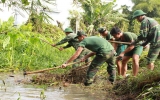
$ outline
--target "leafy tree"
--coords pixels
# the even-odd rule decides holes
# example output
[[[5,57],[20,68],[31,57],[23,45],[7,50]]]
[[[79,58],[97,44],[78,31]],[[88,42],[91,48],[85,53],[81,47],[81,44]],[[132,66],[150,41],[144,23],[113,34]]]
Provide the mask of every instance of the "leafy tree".
[[[6,4],[10,7],[16,5],[21,4],[25,5],[29,5],[29,1],[27,0],[1,0],[0,3]]]
[[[117,23],[121,20],[126,22],[129,20],[127,20],[124,18],[122,18],[126,15],[120,13],[116,10],[113,10],[114,6],[115,8],[114,4],[116,0],[115,0],[112,2],[101,2],[101,0],[74,0],[75,4],[77,4],[83,9],[82,20],[81,20],[87,28],[86,29],[89,34],[94,35],[97,28],[100,27],[107,27],[109,29],[115,25],[119,25]]]
[[[135,20],[132,19],[132,11],[129,10],[129,6],[125,5],[122,5],[120,9],[122,9],[122,13],[126,15],[124,18],[128,19],[130,21],[127,23],[123,23],[127,25],[122,25],[124,26],[123,30],[124,28],[126,32],[127,31],[133,32],[137,34],[139,33],[139,31],[140,23],[139,23]],[[120,22],[121,22],[121,21],[120,20]],[[123,22],[123,21],[122,20],[122,22]]]
[[[77,21],[81,23],[80,20],[82,20],[82,12],[76,11],[77,10],[72,10],[68,12],[70,13],[70,17],[67,18],[70,20],[70,27],[76,32],[78,30],[85,30],[85,27],[82,27],[80,24],[80,28],[79,26],[78,28],[79,24],[76,28],[77,23],[76,25]],[[77,29],[77,30],[76,31],[76,29]]]
[[[28,22],[26,23],[32,23],[34,27],[34,31],[35,30],[39,32],[43,31],[41,29],[41,27],[42,23],[45,22],[49,23],[51,19],[52,20],[53,20],[48,14],[48,12],[53,12],[53,10],[51,10],[51,6],[56,6],[56,2],[55,1],[57,0],[29,0],[31,1],[27,0],[1,0],[0,3],[2,3],[10,9],[12,9],[17,13],[18,13],[23,16],[22,10],[23,11],[27,12],[27,13],[29,16]]]
[[[129,25],[128,30],[137,34],[139,34],[139,31],[140,23],[137,22],[137,20],[132,19],[133,12],[136,10],[140,9],[147,13],[146,16],[151,17],[155,17],[153,18],[160,22],[160,18],[158,18],[160,15],[160,11],[159,13],[160,7],[159,9],[160,4],[159,0],[131,0],[134,5],[132,8],[132,11],[127,10],[128,8],[124,6],[123,5],[124,10],[123,8],[123,13],[127,14],[128,15]]]
[[[133,9],[133,11],[138,9],[142,9],[145,13],[146,12],[148,17],[159,17],[160,15],[160,11],[159,13],[160,9],[160,6],[159,8],[160,4],[159,0],[132,0],[132,1],[134,4],[132,11]]]
[[[43,0],[45,1],[39,0],[31,0],[30,5],[26,6],[25,5],[25,10],[29,12],[29,18],[27,23],[32,23],[34,27],[34,31],[41,32],[42,32],[42,30],[41,25],[45,22],[49,23],[51,19],[52,20],[53,20],[48,14],[48,12],[52,12],[52,11],[50,7],[52,5],[56,5],[55,2],[55,0]]]

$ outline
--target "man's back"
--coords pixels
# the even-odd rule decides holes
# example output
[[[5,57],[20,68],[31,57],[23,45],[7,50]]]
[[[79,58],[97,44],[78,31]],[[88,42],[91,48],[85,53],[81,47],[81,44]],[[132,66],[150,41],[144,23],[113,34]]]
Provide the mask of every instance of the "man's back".
[[[86,48],[92,51],[98,53],[96,54],[107,53],[109,51],[114,50],[113,46],[107,41],[103,38],[102,38],[95,36],[90,36],[92,37],[87,37],[82,41],[80,42],[79,46],[85,47]]]

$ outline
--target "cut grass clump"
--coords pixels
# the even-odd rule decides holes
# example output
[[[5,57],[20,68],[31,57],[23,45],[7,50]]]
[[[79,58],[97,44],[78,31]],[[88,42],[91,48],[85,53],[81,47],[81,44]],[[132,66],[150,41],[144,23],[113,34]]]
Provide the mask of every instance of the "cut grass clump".
[[[134,98],[137,97],[137,99],[142,98],[140,99],[144,98],[149,97],[147,98],[152,98],[152,97],[153,96],[153,98],[156,98],[160,97],[160,92],[159,90],[155,90],[155,88],[159,89],[160,87],[159,82],[160,84],[160,68],[158,67],[154,67],[156,68],[152,71],[146,68],[141,69],[139,75],[137,77],[133,77],[131,76],[117,82],[114,87],[113,89],[114,89],[117,95],[132,95]],[[150,95],[153,94],[154,94],[154,95]],[[158,66],[157,64],[156,66]],[[151,91],[148,91],[149,90]],[[156,93],[153,93],[154,92]]]

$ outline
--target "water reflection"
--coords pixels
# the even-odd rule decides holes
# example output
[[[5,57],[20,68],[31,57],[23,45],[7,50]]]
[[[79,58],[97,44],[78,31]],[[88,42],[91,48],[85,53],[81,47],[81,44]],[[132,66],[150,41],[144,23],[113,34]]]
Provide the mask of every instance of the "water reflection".
[[[60,89],[59,90],[59,86],[55,87],[49,87],[46,89],[45,90],[41,88],[37,88],[36,86],[32,85],[32,86],[24,84],[22,84],[22,80],[23,81],[29,80],[29,75],[25,80],[23,76],[19,74],[20,75],[14,75],[14,77],[9,77],[9,75],[3,74],[1,75],[0,76],[0,100],[35,100],[105,100],[105,93],[98,91],[92,90],[92,91],[88,89],[88,91],[85,89],[79,86],[75,85],[70,85],[67,87],[63,87]],[[44,98],[41,97],[43,96]]]

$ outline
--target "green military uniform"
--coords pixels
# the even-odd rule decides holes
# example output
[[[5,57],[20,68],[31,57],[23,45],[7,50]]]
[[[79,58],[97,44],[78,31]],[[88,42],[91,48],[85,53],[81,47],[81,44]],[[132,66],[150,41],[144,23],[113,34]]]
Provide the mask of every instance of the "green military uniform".
[[[118,44],[118,46],[116,50],[117,56],[126,49],[127,45],[122,44]],[[114,38],[113,37],[110,33],[111,32],[107,32],[107,36],[105,38],[106,40],[110,40]],[[106,28],[102,27],[103,28],[99,28],[98,31],[100,34],[101,34],[106,31]]]
[[[60,41],[61,42],[56,43],[56,45],[61,45],[68,42],[68,44],[67,45],[63,47],[63,48],[67,49],[66,48],[72,47],[76,50],[77,50],[79,42],[76,38],[75,40],[76,34],[75,33],[71,33],[69,34],[65,37],[65,38]]]
[[[106,37],[105,36],[106,40],[110,40],[114,38],[113,37],[110,33],[109,31]]]
[[[78,48],[79,43],[78,39],[74,38],[76,37],[76,34],[72,33],[68,34],[65,38],[60,41],[61,42],[56,43],[56,45],[60,45],[68,42],[68,44],[62,48],[66,48],[73,47],[76,51]],[[79,60],[90,52],[89,50],[85,48],[82,52],[77,58],[77,59],[74,60],[74,62],[80,61]],[[80,66],[78,64],[74,64],[72,67],[74,68]],[[85,61],[88,62],[88,60]]]
[[[79,46],[86,48],[96,53],[96,56],[91,63],[88,69],[87,74],[87,78],[85,83],[87,84],[91,84],[93,82],[93,78],[97,71],[98,71],[100,65],[101,66],[105,61],[108,64],[107,71],[108,72],[110,76],[109,75],[109,79],[112,83],[115,79],[116,77],[116,72],[115,67],[116,69],[115,62],[115,54],[113,46],[107,41],[105,39],[95,36],[90,36],[92,37],[87,37],[80,42]]]
[[[105,27],[102,27],[98,29],[98,31],[101,35],[102,34],[106,31],[107,31],[107,35],[105,38],[107,39],[105,40],[109,40],[113,39],[113,36],[109,33],[111,32],[108,32]]]
[[[148,63],[154,62],[157,58],[159,54],[160,50],[160,24],[159,26],[158,22],[151,18],[147,17],[145,17],[141,23],[140,34],[138,39],[141,40],[147,39],[143,44],[144,46],[148,44],[149,43],[150,43],[150,47],[147,57]]]
[[[127,48],[127,45],[122,44],[118,44],[116,51],[117,55],[117,56]],[[107,37],[106,35],[106,40],[111,40],[113,37],[110,33],[109,31]]]
[[[118,46],[116,50],[117,56],[119,56],[127,47],[127,45],[122,44],[118,44]]]
[[[146,44],[150,43],[150,48],[147,56],[148,64],[150,63],[154,63],[158,56],[160,52],[160,26],[157,21],[151,18],[144,16],[144,18],[141,23],[140,31],[140,35],[138,37],[138,41],[145,40],[145,42],[141,45],[143,46],[148,45]],[[135,18],[142,15],[143,15],[147,14],[145,13],[141,10],[138,10],[133,13],[133,18]]]
[[[120,41],[125,42],[130,42],[134,40],[134,41],[137,40],[137,35],[133,33],[129,32],[124,32],[123,35],[123,40]],[[142,46],[138,45],[137,45],[133,48],[135,49],[133,49],[129,52],[124,55],[127,56],[133,56],[133,54],[136,54],[140,56],[142,52],[143,48]]]

